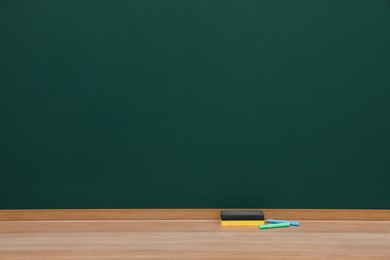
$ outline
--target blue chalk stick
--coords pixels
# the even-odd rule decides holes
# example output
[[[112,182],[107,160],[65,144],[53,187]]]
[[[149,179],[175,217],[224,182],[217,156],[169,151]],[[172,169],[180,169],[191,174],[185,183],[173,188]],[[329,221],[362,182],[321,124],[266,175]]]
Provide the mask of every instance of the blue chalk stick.
[[[266,222],[269,223],[275,224],[282,223],[290,223],[291,226],[300,226],[300,223],[295,221],[283,220],[277,220],[271,219],[267,219]]]

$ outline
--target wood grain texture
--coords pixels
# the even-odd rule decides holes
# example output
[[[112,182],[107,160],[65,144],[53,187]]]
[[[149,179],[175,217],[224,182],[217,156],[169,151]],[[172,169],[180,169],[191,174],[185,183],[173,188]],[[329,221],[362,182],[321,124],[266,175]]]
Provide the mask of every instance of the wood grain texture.
[[[0,221],[56,220],[215,220],[219,219],[219,214],[222,209],[70,209],[66,210],[0,210]],[[283,219],[286,218],[300,220],[370,220],[385,221],[390,220],[390,210],[349,210],[327,209],[263,209],[267,218]]]
[[[390,221],[323,221],[303,220],[301,227],[294,227],[261,231],[256,227],[220,227],[217,220],[110,220],[91,221],[0,221],[0,259],[54,259],[206,259],[390,259]]]

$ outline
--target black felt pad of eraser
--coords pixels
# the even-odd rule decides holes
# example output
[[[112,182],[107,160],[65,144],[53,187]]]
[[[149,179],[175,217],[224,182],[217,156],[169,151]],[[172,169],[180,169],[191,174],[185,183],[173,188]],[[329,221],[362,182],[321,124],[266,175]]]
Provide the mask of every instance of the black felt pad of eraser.
[[[220,216],[221,220],[264,220],[264,215],[263,211],[259,210],[223,210],[225,211],[221,211]]]

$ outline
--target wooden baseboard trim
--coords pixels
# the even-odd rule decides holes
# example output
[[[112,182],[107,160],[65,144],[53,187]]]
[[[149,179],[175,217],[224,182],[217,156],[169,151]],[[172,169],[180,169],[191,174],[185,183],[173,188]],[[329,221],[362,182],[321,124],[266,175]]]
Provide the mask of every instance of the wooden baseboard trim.
[[[0,210],[0,221],[33,221],[56,220],[215,220],[219,219],[219,214],[222,209],[67,209],[65,210]],[[303,220],[359,220],[386,221],[390,221],[390,210],[354,210],[332,209],[263,209],[267,218]]]

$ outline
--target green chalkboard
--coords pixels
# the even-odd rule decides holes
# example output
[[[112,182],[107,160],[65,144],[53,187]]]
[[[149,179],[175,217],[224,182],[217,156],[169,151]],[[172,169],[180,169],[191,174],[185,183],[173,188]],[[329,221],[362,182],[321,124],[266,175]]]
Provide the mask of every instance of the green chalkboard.
[[[153,0],[44,0],[0,0],[0,209],[73,208],[361,208],[390,209],[390,0],[344,0],[334,1],[290,0]]]

